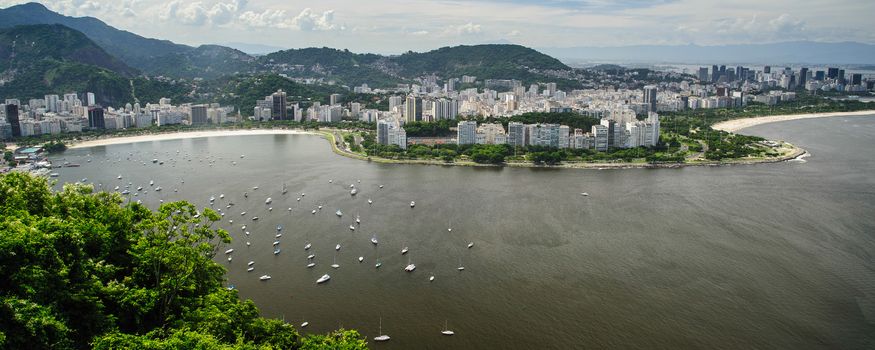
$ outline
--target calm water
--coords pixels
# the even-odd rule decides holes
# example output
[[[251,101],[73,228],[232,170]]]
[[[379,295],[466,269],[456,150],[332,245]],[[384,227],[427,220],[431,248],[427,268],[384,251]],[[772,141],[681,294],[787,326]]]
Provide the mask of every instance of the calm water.
[[[239,289],[242,297],[254,299],[264,316],[311,322],[305,332],[323,332],[340,327],[357,328],[370,339],[378,334],[378,320],[392,340],[373,348],[728,348],[875,348],[875,152],[875,118],[804,120],[760,126],[747,132],[800,144],[813,154],[806,161],[767,165],[648,170],[535,170],[371,164],[334,155],[320,137],[291,135],[222,137],[129,144],[67,151],[62,157],[84,166],[60,169],[60,182],[83,179],[109,187],[130,183],[148,188],[150,178],[165,190],[135,197],[154,207],[159,200],[186,199],[205,207],[215,195],[217,207],[228,212],[223,223],[233,237],[233,262],[217,257],[228,269],[228,281]],[[284,224],[280,256],[272,253],[276,224]],[[304,243],[312,241],[317,266],[308,270]],[[446,320],[456,335],[450,338],[439,334]],[[353,232],[348,229],[357,212],[363,223]],[[402,271],[409,258],[418,266],[413,274]],[[322,286],[314,281],[326,272],[333,278]],[[349,196],[350,183],[357,183],[358,196]],[[264,273],[274,277],[268,283],[257,280]],[[255,261],[254,272],[245,272],[249,260]],[[400,255],[401,246],[410,246],[408,257]],[[368,241],[374,234],[380,242],[376,248]],[[310,213],[318,203],[325,207],[315,215]],[[152,157],[166,161],[164,165],[151,164]],[[251,234],[248,238],[240,227],[244,223]],[[378,258],[384,263],[379,270],[373,266]],[[284,181],[290,193],[280,194]],[[335,255],[334,246],[339,243],[343,249]]]

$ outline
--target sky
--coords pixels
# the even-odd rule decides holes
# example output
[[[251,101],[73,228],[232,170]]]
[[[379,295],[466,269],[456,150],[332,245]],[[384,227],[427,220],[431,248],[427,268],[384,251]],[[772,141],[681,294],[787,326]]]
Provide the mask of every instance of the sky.
[[[264,45],[279,48],[322,47],[346,48],[352,51],[394,54],[410,50],[420,51],[461,44],[514,43],[537,48],[558,47],[690,44],[707,45],[762,43],[804,40],[833,42],[844,41],[875,43],[875,0],[503,0],[317,0],[304,1],[290,0],[37,0],[53,11],[70,16],[90,16],[98,18],[111,25],[143,36],[170,40],[190,45],[242,43]],[[28,1],[0,0],[0,8]]]

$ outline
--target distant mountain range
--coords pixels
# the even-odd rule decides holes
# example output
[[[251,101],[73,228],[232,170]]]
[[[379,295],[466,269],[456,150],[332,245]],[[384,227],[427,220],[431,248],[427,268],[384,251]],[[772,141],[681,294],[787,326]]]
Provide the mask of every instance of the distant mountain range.
[[[580,60],[610,62],[685,63],[696,64],[717,63],[782,64],[796,63],[807,64],[875,64],[875,45],[852,42],[830,43],[803,41],[793,42],[712,46],[685,45],[669,46],[646,46],[543,48],[538,50],[567,62]]]

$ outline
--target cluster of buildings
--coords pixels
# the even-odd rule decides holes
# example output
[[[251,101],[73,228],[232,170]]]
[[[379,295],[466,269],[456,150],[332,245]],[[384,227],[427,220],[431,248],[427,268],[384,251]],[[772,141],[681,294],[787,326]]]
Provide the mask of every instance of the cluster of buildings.
[[[46,134],[58,134],[66,132],[80,132],[84,130],[112,130],[177,124],[194,125],[212,123],[223,123],[235,119],[231,115],[233,107],[222,107],[217,104],[194,104],[172,105],[170,99],[163,98],[157,103],[147,103],[144,107],[137,103],[118,108],[109,107],[105,108],[95,103],[95,95],[89,92],[82,95],[84,100],[76,92],[62,95],[45,95],[43,99],[32,99],[24,103],[17,99],[6,99],[0,108],[0,139],[6,140],[16,137],[23,137]]]
[[[569,126],[556,124],[525,124],[517,122],[509,122],[506,131],[502,124],[488,123],[479,125],[474,121],[462,121],[458,123],[456,141],[459,145],[472,144],[506,144],[519,147],[536,146],[559,148],[591,149],[598,151],[606,151],[610,149],[616,149],[640,147],[652,147],[657,145],[659,141],[659,117],[657,113],[651,112],[644,121],[630,120],[618,120],[603,118],[598,125],[593,125],[589,131],[577,128],[572,130]]]

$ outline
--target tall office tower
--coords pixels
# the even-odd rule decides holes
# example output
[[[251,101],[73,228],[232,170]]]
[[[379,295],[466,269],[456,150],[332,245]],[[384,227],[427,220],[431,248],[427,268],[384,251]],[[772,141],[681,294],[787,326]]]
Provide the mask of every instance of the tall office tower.
[[[90,128],[99,129],[105,129],[104,111],[102,107],[98,106],[88,108],[88,120]]]
[[[846,82],[845,75],[845,71],[844,69],[840,69],[838,70],[837,79],[840,84],[845,84]]]
[[[799,72],[799,78],[797,79],[798,85],[804,88],[804,87],[807,81],[808,72],[808,68],[804,67],[802,67]]]
[[[771,67],[767,65],[768,66],[764,66],[763,73],[766,74],[770,74],[771,72]]]
[[[825,78],[825,73],[823,70],[820,70],[816,71],[814,79],[818,81],[823,81]]]
[[[86,100],[87,106],[94,106],[95,104],[95,94],[91,92],[87,92],[86,95]]]
[[[21,128],[19,118],[19,114],[18,105],[14,104],[6,104],[5,107],[6,121],[11,125],[12,133],[12,137],[21,137]]]
[[[743,70],[744,72],[744,67],[740,66],[737,66],[735,69],[735,80],[742,80],[744,79]]]
[[[476,135],[477,123],[474,121],[460,121],[457,126],[457,145],[474,144],[476,141]]]
[[[851,84],[854,85],[862,85],[862,74],[858,73],[856,73],[851,75],[852,79],[851,80]]]
[[[525,125],[519,122],[509,122],[508,127],[507,144],[514,146],[525,146]]]
[[[200,105],[195,105],[191,107],[191,125],[205,124],[208,122],[207,113],[207,105],[202,104]]]
[[[708,81],[708,71],[707,67],[699,67],[697,77],[700,82],[703,82]]]
[[[330,99],[329,104],[331,105],[335,105],[339,104],[340,99],[341,95],[336,93],[330,95]]]
[[[719,78],[720,77],[719,68],[717,65],[712,65],[711,72],[711,81],[716,83]]]
[[[650,111],[655,112],[657,109],[657,87],[652,85],[644,86],[644,101],[648,106]]]
[[[287,107],[286,109],[287,99],[286,101],[287,96],[286,92],[279,90],[271,95],[272,105],[271,112],[273,119],[278,120],[291,120],[288,116]]]
[[[828,68],[827,73],[827,78],[832,79],[837,79],[839,74],[839,69],[837,68]]]
[[[405,113],[405,117],[407,122],[422,121],[422,99],[417,97],[413,95],[409,95],[406,100]]]

